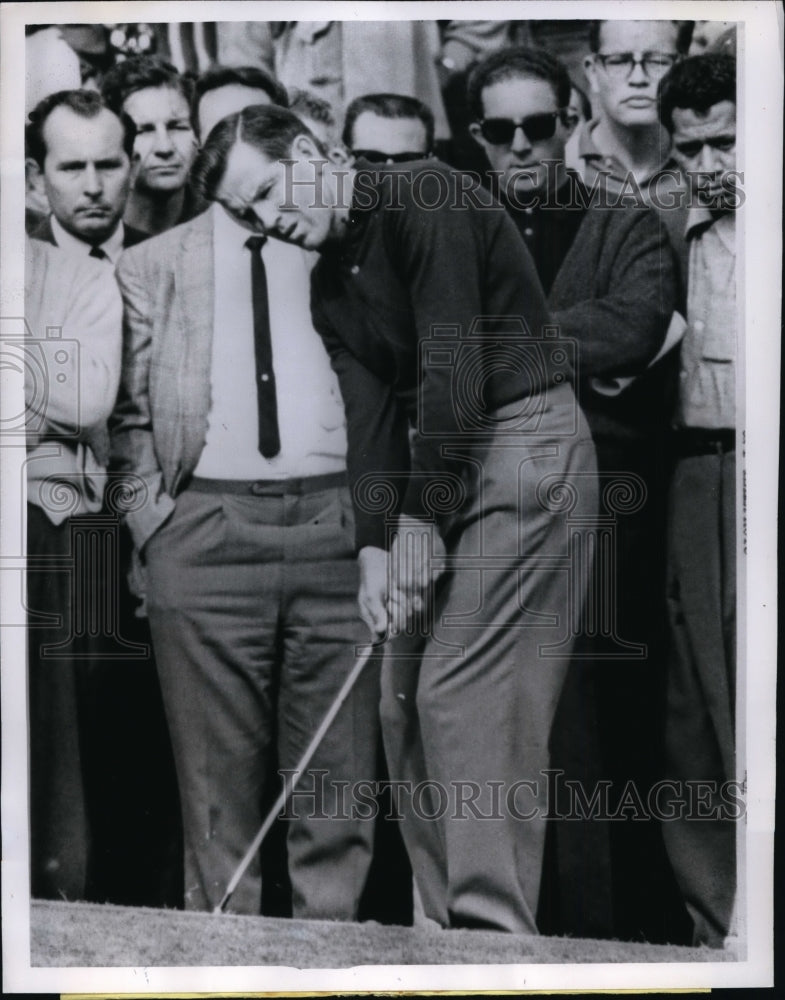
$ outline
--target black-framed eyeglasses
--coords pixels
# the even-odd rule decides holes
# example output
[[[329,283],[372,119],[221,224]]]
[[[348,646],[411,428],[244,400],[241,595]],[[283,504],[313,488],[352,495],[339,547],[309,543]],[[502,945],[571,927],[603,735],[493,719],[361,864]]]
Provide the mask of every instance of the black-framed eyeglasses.
[[[427,152],[413,151],[408,151],[392,154],[387,153],[371,149],[353,149],[352,154],[358,159],[362,158],[371,163],[378,164],[398,164],[428,158],[431,154]]]
[[[679,54],[648,51],[643,53],[637,52],[597,53],[596,58],[610,76],[620,79],[627,79],[632,73],[639,64],[648,77],[660,77],[673,67],[680,58]]]
[[[564,116],[564,112],[560,111],[538,113],[518,119],[504,118],[487,118],[478,122],[483,138],[492,145],[507,145],[512,144],[516,130],[520,128],[529,142],[534,143],[552,138],[555,133],[557,120]]]

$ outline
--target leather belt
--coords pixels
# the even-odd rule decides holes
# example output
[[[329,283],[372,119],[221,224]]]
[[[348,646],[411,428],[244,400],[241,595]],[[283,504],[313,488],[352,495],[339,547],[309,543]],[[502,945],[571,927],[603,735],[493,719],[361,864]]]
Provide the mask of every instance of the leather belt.
[[[346,472],[340,472],[306,477],[295,477],[277,480],[249,480],[215,479],[192,477],[186,488],[200,492],[216,494],[235,494],[261,497],[272,496],[301,495],[336,488],[345,487],[347,483]]]
[[[726,453],[735,451],[735,430],[719,428],[680,428],[675,430],[673,439],[677,456],[685,457]]]

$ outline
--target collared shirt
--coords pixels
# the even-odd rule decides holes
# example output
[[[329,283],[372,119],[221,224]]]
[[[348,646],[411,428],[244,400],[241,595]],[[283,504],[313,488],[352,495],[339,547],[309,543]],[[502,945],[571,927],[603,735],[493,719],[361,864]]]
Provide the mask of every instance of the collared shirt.
[[[734,428],[735,422],[736,294],[736,236],[735,213],[731,210],[716,218],[705,208],[693,208],[690,213],[687,225],[687,238],[689,246],[689,279],[687,313],[688,328],[682,344],[677,423],[684,427],[707,428]]]
[[[89,255],[92,248],[91,244],[76,237],[63,228],[53,214],[51,220],[52,231],[57,245],[68,252],[76,251],[85,256]],[[109,238],[98,246],[105,254],[111,264],[115,267],[123,249],[124,239],[124,228],[121,220],[115,230]]]
[[[26,468],[29,502],[41,507],[51,522],[58,525],[70,516],[100,511],[106,480],[105,468],[95,455],[94,434],[105,435],[105,423],[117,395],[121,358],[122,301],[114,279],[107,280],[106,266],[99,261],[67,253],[41,240],[26,240],[25,299],[26,338],[30,338],[28,348],[38,364],[24,365],[26,402],[27,457]],[[50,374],[45,384],[37,384],[37,375]]]
[[[615,156],[599,149],[595,142],[593,133],[599,123],[599,119],[593,119],[578,127],[570,138],[565,149],[565,161],[567,166],[579,173],[584,183],[591,189],[600,177],[610,197],[625,194],[631,194],[636,187],[640,189],[646,204],[651,204],[656,208],[672,209],[675,205],[673,199],[685,190],[683,181],[674,160],[670,157],[645,177],[633,177],[632,171]]]
[[[323,344],[312,323],[310,312],[310,275],[316,255],[274,239],[267,240],[261,251],[266,273],[281,452],[272,459],[263,458],[258,449],[258,423],[250,251],[244,246],[251,233],[233,220],[221,207],[211,207],[214,223],[214,325],[211,380],[211,400],[205,444],[194,474],[200,477],[223,479],[277,479],[339,472],[345,469],[346,441],[344,409],[336,377]]]
[[[523,238],[532,256],[544,291],[548,294],[589,208],[571,202],[570,193],[574,185],[581,185],[580,180],[574,173],[555,194],[552,205],[537,204],[530,207],[520,208],[504,203]]]

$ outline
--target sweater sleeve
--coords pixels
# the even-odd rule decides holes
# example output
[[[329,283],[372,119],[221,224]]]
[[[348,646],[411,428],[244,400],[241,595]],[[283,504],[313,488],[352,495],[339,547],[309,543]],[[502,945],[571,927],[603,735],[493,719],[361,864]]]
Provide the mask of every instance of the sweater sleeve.
[[[311,309],[314,326],[322,338],[339,381],[347,422],[347,470],[355,516],[355,543],[357,551],[366,546],[388,548],[390,543],[390,525],[400,509],[410,464],[407,417],[392,384],[382,379],[359,360],[345,344],[335,329],[322,293],[325,278],[318,264],[312,275]]]
[[[584,254],[585,243],[580,231],[558,275],[550,296],[554,319],[564,336],[576,339],[579,345],[579,370],[581,376],[634,376],[645,370],[662,346],[676,303],[676,275],[673,251],[664,225],[652,209],[609,210],[594,253]],[[604,286],[588,297],[575,301],[575,288],[582,285],[587,269],[608,274]],[[601,255],[611,259],[609,266],[596,260]]]

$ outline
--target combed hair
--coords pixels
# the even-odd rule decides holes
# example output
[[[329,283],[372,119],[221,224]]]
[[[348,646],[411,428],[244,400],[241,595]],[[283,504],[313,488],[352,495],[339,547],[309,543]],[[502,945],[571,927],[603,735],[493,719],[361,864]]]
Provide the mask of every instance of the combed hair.
[[[25,133],[26,155],[31,156],[42,170],[47,152],[44,136],[44,127],[47,119],[56,108],[64,106],[80,117],[87,119],[96,118],[104,109],[113,112],[123,125],[123,147],[128,157],[132,159],[136,128],[131,118],[123,112],[116,112],[106,104],[98,92],[90,90],[63,90],[50,95],[39,102],[29,115]]]
[[[559,109],[566,108],[569,104],[571,91],[573,86],[566,68],[559,60],[544,50],[520,46],[501,49],[489,55],[474,66],[469,75],[467,83],[467,102],[471,120],[478,121],[484,117],[482,95],[484,90],[499,82],[518,78],[543,80],[552,86]]]
[[[695,21],[675,20],[670,22],[678,26],[676,45],[677,52],[685,56],[690,48]],[[588,31],[588,40],[590,51],[594,53],[600,52],[600,36],[601,26],[607,21],[603,20],[590,20]]]
[[[239,142],[244,142],[257,149],[272,161],[289,158],[294,141],[299,135],[306,134],[311,138],[320,154],[326,158],[326,151],[322,144],[306,125],[291,110],[273,105],[258,105],[246,108],[221,120],[211,131],[193,165],[191,172],[191,181],[197,192],[207,200],[213,200],[215,191],[224,176],[228,156],[233,146]]]
[[[118,114],[126,99],[132,94],[142,89],[165,87],[175,90],[181,94],[191,108],[194,88],[192,78],[183,75],[171,64],[156,56],[141,55],[129,58],[115,65],[105,76],[101,91],[107,105]]]
[[[351,149],[353,145],[353,128],[358,117],[365,112],[370,112],[382,118],[390,119],[413,118],[418,119],[424,126],[426,134],[427,154],[432,151],[434,141],[435,125],[433,112],[426,104],[414,97],[391,93],[376,93],[359,96],[348,105],[345,115],[342,139],[344,145]]]
[[[704,113],[714,105],[723,101],[737,102],[736,87],[736,63],[734,57],[723,53],[708,53],[690,57],[676,64],[660,81],[658,89],[659,118],[668,131],[673,131],[673,110],[679,108]]]
[[[235,84],[262,91],[268,95],[273,103],[282,107],[289,107],[289,101],[286,87],[272,76],[260,68],[253,66],[233,66],[213,65],[197,78],[194,89],[193,110],[195,116],[201,99],[208,91]]]
[[[336,121],[332,106],[330,102],[306,90],[293,87],[289,89],[289,101],[288,106],[295,114],[300,115],[321,123],[329,128],[334,128]]]

